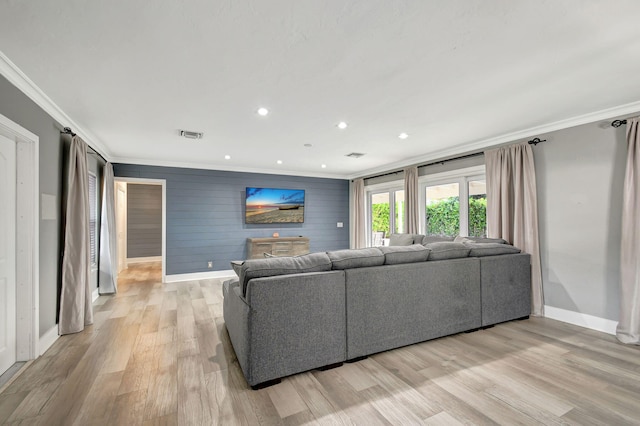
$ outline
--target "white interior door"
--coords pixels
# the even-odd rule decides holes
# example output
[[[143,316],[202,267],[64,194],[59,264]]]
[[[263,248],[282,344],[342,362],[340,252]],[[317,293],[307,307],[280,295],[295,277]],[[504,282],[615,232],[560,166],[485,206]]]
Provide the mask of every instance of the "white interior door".
[[[126,265],[126,259],[127,255],[126,250],[126,232],[127,228],[126,219],[126,183],[120,182],[116,182],[116,224],[117,240],[118,272],[122,271]]]
[[[0,135],[0,375],[15,363],[16,359],[16,292],[15,279],[16,269],[15,252],[16,242],[15,238],[16,228],[16,177],[15,142],[5,137]]]

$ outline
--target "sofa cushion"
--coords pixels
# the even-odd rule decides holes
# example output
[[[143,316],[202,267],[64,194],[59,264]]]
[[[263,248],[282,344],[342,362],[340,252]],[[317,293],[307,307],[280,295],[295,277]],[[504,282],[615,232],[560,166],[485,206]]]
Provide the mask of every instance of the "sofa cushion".
[[[438,242],[444,242],[448,241],[449,242],[454,241],[454,237],[450,236],[440,235],[428,235],[423,237],[422,241],[420,243],[424,245],[431,243]]]
[[[384,253],[385,259],[384,264],[388,265],[391,264],[396,264],[409,263],[422,262],[427,260],[431,249],[429,249],[420,244],[415,244],[408,246],[401,246],[379,247],[380,251]]]
[[[490,256],[506,254],[513,254],[520,253],[521,250],[511,245],[500,243],[472,243],[468,242],[464,245],[470,248],[469,256],[474,257]]]
[[[414,236],[411,234],[402,234],[394,233],[389,236],[389,246],[408,246],[413,244]]]
[[[250,259],[243,262],[240,268],[239,281],[242,286],[242,294],[246,296],[246,289],[248,281],[254,278],[293,274],[311,272],[319,272],[331,270],[332,265],[331,261],[326,253],[319,252],[293,257],[276,257],[261,259]]]
[[[501,238],[474,237],[468,236],[467,237],[457,236],[454,241],[456,242],[460,242],[464,243],[468,242],[475,243],[489,243],[508,244],[508,242]]]
[[[471,249],[462,243],[450,242],[435,242],[433,243],[428,243],[425,247],[430,249],[429,260],[441,260],[467,257]]]
[[[337,270],[383,265],[385,260],[385,255],[381,252],[379,248],[373,247],[374,248],[352,249],[341,250],[326,252],[332,263],[332,269]]]

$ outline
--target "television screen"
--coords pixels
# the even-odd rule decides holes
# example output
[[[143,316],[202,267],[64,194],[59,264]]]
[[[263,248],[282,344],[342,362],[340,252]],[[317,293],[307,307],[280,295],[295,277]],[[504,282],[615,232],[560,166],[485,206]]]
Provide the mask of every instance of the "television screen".
[[[249,224],[290,223],[300,223],[304,222],[305,190],[246,187],[245,222]]]

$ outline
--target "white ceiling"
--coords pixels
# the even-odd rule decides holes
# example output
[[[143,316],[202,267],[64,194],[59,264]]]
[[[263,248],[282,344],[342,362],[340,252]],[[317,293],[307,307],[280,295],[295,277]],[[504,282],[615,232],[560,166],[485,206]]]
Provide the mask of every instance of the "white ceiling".
[[[634,0],[430,0],[329,0],[221,1],[43,0],[29,1],[7,0],[0,2],[0,51],[60,108],[78,132],[112,161],[331,177],[354,177],[480,148],[596,118],[640,110],[640,1]],[[204,140],[190,140],[178,137],[178,129],[204,132]],[[255,111],[263,105],[271,111],[267,117],[259,117]],[[344,156],[353,151],[367,154],[358,160]],[[350,125],[343,131],[335,126],[342,119]],[[402,131],[411,135],[404,141],[397,137]]]

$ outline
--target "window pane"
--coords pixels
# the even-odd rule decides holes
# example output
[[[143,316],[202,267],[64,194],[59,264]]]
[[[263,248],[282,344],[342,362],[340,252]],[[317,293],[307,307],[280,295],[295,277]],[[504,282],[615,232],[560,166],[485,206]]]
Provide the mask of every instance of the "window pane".
[[[404,227],[405,213],[405,203],[404,190],[395,191],[395,221],[394,225],[396,233],[400,233],[404,232],[405,226]]]
[[[484,180],[479,180],[469,181],[469,236],[486,237],[487,230],[486,229],[486,181]]]
[[[371,240],[373,246],[381,245],[381,239],[385,236],[389,235],[390,231],[390,209],[389,192],[372,194],[371,212],[372,224],[372,236]]]
[[[441,185],[426,187],[426,235],[439,235],[458,236],[460,227],[459,208],[459,183],[453,183]]]

